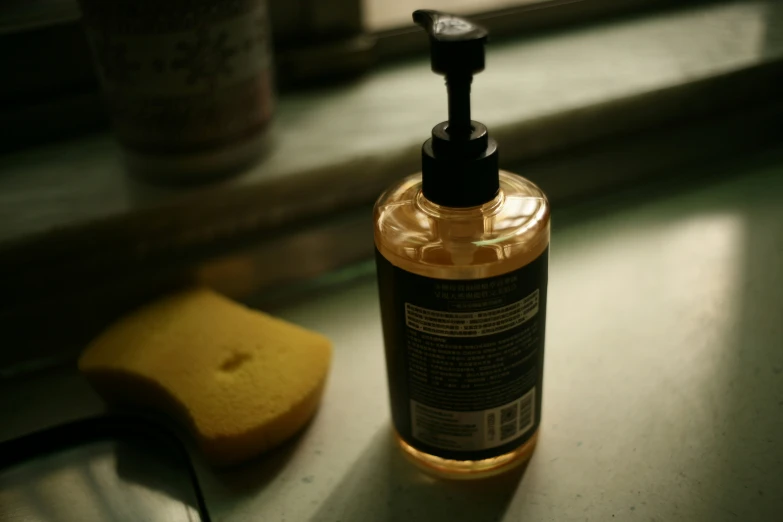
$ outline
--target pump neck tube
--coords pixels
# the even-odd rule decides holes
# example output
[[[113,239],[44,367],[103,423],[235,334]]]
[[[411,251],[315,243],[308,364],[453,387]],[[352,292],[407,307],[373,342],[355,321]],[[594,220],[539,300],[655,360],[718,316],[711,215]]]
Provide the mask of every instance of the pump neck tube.
[[[470,98],[472,75],[455,73],[446,75],[446,82],[448,94],[448,126],[447,131],[450,137],[456,140],[469,139],[472,132],[471,117],[471,107]]]

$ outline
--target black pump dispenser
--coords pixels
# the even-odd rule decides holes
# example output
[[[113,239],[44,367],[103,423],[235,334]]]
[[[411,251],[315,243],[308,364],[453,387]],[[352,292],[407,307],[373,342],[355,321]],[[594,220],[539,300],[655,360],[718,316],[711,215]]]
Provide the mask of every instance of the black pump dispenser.
[[[425,197],[436,204],[451,207],[470,207],[482,205],[495,198],[499,189],[498,154],[496,141],[489,138],[485,125],[470,119],[470,91],[473,75],[483,70],[485,65],[484,48],[488,34],[485,29],[463,18],[431,10],[418,10],[413,13],[413,20],[428,32],[430,39],[432,71],[445,75],[448,94],[448,121],[436,125],[432,131],[432,138],[426,141],[422,148],[422,191]]]

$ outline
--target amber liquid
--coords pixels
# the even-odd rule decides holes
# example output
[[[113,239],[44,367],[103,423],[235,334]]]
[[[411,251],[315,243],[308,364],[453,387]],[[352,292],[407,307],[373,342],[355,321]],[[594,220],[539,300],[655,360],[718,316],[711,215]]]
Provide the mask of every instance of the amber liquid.
[[[438,279],[481,279],[501,275],[521,268],[538,258],[549,246],[550,226],[550,208],[545,196],[537,186],[522,177],[500,171],[500,193],[491,201],[477,207],[455,209],[436,205],[421,195],[421,174],[406,178],[381,196],[374,208],[375,243],[379,253],[395,266],[411,273]],[[470,478],[500,473],[525,462],[531,457],[538,435],[537,430],[524,444],[505,454],[482,460],[456,460],[446,459],[417,450],[398,436],[399,445],[408,457],[422,467],[437,474],[457,478]]]

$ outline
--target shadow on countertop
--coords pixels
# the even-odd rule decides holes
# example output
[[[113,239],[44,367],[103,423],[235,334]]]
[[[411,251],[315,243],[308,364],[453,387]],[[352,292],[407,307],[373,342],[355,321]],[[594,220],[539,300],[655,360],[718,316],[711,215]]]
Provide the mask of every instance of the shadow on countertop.
[[[503,475],[480,480],[452,481],[435,478],[420,471],[405,459],[397,447],[388,424],[384,425],[376,434],[351,469],[323,502],[310,522],[385,521],[436,521],[440,520],[452,522],[467,521],[494,521],[503,519],[509,504],[524,474],[526,465]]]

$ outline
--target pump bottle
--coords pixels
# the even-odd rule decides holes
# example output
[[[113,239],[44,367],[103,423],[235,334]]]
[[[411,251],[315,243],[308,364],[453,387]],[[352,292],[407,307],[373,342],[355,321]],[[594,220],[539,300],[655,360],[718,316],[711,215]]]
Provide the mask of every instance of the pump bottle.
[[[400,181],[381,195],[374,208],[374,234],[379,290],[393,427],[403,454],[430,471],[457,479],[497,474],[529,459],[537,441],[541,418],[550,218],[550,208],[544,193],[531,181],[498,168],[498,148],[484,124],[471,120],[470,91],[473,75],[484,69],[487,31],[466,19],[435,11],[421,10],[413,14],[414,21],[429,33],[432,71],[445,76],[448,95],[448,121],[436,125],[422,148],[422,171]]]

